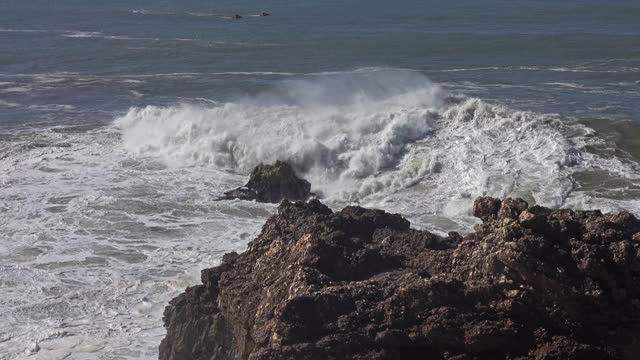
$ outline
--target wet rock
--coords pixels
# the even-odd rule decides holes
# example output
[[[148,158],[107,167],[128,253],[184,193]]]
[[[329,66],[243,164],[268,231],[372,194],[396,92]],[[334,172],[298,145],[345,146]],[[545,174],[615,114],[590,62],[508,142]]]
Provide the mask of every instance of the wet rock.
[[[495,219],[501,207],[501,200],[489,197],[482,197],[477,199],[474,203],[473,208],[473,215],[483,220]]]
[[[353,206],[335,213],[316,200],[294,203],[284,201],[244,254],[226,254],[220,266],[202,271],[202,285],[190,287],[167,306],[164,317],[167,334],[160,347],[160,359],[477,359],[637,359],[640,348],[640,262],[638,258],[640,222],[631,213],[609,214],[530,207],[518,199],[478,198],[473,213],[484,221],[465,237],[453,232],[444,238],[428,232],[411,229],[401,216]]]
[[[521,199],[517,199],[507,198],[502,201],[499,210],[497,214],[498,219],[518,219],[520,213],[527,209],[529,205],[525,201]]]
[[[294,170],[287,162],[277,161],[272,165],[266,165],[262,164],[257,166],[250,175],[249,181],[242,187],[226,192],[221,200],[231,199],[254,200],[259,202],[278,203],[284,199],[295,201],[299,200],[304,201],[314,195],[310,191],[310,183],[303,179],[297,177]]]

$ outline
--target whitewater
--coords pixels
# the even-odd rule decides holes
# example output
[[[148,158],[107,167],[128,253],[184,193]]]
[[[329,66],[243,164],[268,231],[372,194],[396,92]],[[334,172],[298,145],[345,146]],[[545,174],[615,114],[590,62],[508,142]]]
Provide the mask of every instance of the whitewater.
[[[200,281],[199,270],[216,265],[226,251],[244,251],[277,206],[244,201],[216,201],[224,191],[242,185],[255,165],[286,159],[324,203],[336,210],[350,204],[374,207],[402,214],[416,227],[438,233],[467,232],[478,222],[470,213],[475,196],[521,196],[531,204],[579,209],[626,210],[640,216],[640,125],[640,2],[631,0],[507,1],[363,0],[310,2],[233,0],[129,1],[0,1],[0,359],[154,359],[163,336],[162,311],[171,298]]]
[[[274,205],[237,201],[214,201],[224,191],[242,184],[253,166],[278,160],[288,160],[324,202],[336,209],[351,204],[380,208],[406,216],[414,226],[441,233],[453,230],[468,231],[477,221],[470,216],[473,199],[481,195],[522,197],[532,204],[611,211],[625,208],[639,215],[637,164],[632,157],[607,151],[615,145],[588,126],[559,115],[522,111],[448,90],[416,71],[369,67],[355,71],[287,77],[265,91],[223,102],[186,102],[165,106],[132,107],[105,126],[58,126],[3,132],[0,153],[0,225],[5,236],[13,240],[0,247],[0,358],[13,359],[156,358],[158,345],[163,336],[162,311],[169,300],[187,286],[198,283],[200,269],[215,265],[226,251],[242,251],[275,209]]]
[[[322,198],[335,204],[360,203],[370,206],[392,206],[395,199],[401,199],[405,212],[415,206],[423,213],[444,215],[455,220],[462,227],[468,226],[471,200],[479,195],[520,196],[533,203],[554,207],[565,206],[589,207],[590,196],[580,192],[573,176],[593,169],[606,170],[615,178],[635,179],[636,163],[586,150],[608,146],[589,127],[564,119],[558,115],[519,111],[471,97],[448,92],[416,71],[374,68],[317,77],[282,81],[267,92],[253,97],[207,107],[188,105],[134,108],[113,123],[122,133],[122,143],[125,149],[140,156],[153,156],[168,164],[207,165],[234,173],[247,174],[258,164],[284,160],[290,162],[300,174],[309,179]],[[609,201],[607,211],[622,205]],[[415,203],[417,194],[421,194],[422,204]]]

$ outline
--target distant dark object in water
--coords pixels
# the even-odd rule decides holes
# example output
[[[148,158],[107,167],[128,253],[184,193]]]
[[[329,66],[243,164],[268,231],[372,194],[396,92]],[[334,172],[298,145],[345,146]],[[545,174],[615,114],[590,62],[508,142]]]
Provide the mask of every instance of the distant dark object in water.
[[[269,16],[270,14],[266,12],[262,12],[261,15],[262,16]]]
[[[240,16],[242,15],[236,14],[232,17],[235,19],[241,19],[244,17]]]

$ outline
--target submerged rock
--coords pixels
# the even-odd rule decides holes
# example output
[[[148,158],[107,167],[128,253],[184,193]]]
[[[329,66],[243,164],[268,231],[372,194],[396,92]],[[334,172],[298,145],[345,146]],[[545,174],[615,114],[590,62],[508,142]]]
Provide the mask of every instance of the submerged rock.
[[[479,198],[473,212],[484,220],[465,238],[453,232],[444,238],[425,231],[410,229],[409,222],[398,215],[352,206],[335,213],[315,199],[306,204],[283,202],[244,254],[226,254],[220,266],[202,271],[202,285],[193,286],[171,301],[163,314],[167,335],[160,345],[160,359],[554,359],[637,359],[640,349],[640,221],[627,212],[604,215],[597,211],[552,210],[537,206],[529,207],[523,200]]]
[[[298,178],[293,169],[287,162],[277,161],[272,165],[259,164],[251,173],[249,181],[242,187],[226,192],[221,199],[230,199],[255,200],[259,202],[278,203],[284,199],[292,201],[302,200],[306,200],[313,195],[310,191],[311,186],[309,182],[303,179]]]

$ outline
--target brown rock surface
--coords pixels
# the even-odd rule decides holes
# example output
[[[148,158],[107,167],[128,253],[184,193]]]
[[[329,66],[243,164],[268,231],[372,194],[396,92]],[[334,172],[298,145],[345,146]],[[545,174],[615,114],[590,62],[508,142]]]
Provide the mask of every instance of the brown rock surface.
[[[640,221],[628,213],[602,215],[599,211],[551,210],[537,206],[529,208],[523,200],[478,198],[473,213],[485,221],[464,238],[453,232],[446,238],[410,228],[407,219],[378,210],[350,206],[335,214],[315,199],[306,204],[283,202],[244,254],[226,254],[220,266],[202,271],[202,285],[190,287],[167,306],[164,319],[167,335],[160,347],[160,359],[546,359],[640,359],[640,262],[637,257],[640,246]]]

